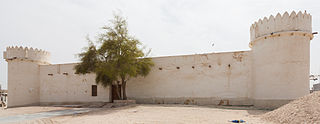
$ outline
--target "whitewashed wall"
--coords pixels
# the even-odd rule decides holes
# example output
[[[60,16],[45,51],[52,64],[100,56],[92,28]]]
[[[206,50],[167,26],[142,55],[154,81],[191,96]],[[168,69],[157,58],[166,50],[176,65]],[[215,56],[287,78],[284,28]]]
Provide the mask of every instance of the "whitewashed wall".
[[[242,51],[238,52],[214,53],[209,54],[163,57],[153,58],[155,65],[150,74],[146,77],[140,77],[129,81],[127,87],[127,94],[130,99],[135,99],[141,103],[183,103],[188,102],[188,104],[217,104],[222,100],[230,100],[230,104],[251,104],[249,99],[251,91],[251,63],[250,52],[246,51]],[[60,64],[58,65],[44,65],[40,66],[40,103],[44,104],[51,103],[84,102],[96,102],[100,101],[108,103],[110,94],[109,88],[106,89],[101,86],[99,86],[97,97],[91,96],[91,85],[95,85],[95,74],[85,75],[75,75],[73,68],[75,64]],[[158,69],[162,67],[162,71]],[[62,74],[64,73],[68,73],[68,75]],[[47,74],[53,74],[51,76]]]
[[[262,22],[261,20],[252,25],[250,30],[253,62],[253,74],[252,82],[254,82],[253,93],[254,105],[259,107],[274,108],[287,103],[290,101],[303,96],[309,94],[309,81],[310,59],[310,41],[313,37],[311,24],[312,20],[310,14],[299,12],[297,14],[293,11],[290,15],[286,12],[282,15],[278,14],[275,18],[271,15],[270,18],[264,18]]]
[[[151,59],[156,63],[150,74],[146,77],[141,77],[128,81],[127,92],[129,98],[139,100],[136,102],[145,103],[185,103],[192,102],[189,104],[216,104],[221,100],[226,99],[230,100],[230,104],[250,104],[248,98],[250,97],[251,77],[251,63],[250,52],[246,51],[239,52],[216,53],[197,55],[174,56],[168,57],[158,57]],[[178,66],[181,69],[177,69]]]
[[[253,105],[266,108],[275,108],[292,100],[309,93],[309,85],[310,41],[313,37],[311,25],[311,15],[306,13],[298,12],[298,15],[293,11],[290,15],[287,12],[282,15],[272,16],[260,20],[251,26],[250,31],[250,45],[253,51],[246,51],[177,56],[163,57],[158,57],[152,58],[155,64],[150,74],[146,77],[140,77],[131,79],[127,85],[127,94],[130,99],[136,99],[138,103],[173,103],[196,104],[217,104],[222,100],[229,100],[231,105]],[[49,53],[38,49],[15,47],[8,47],[6,52],[4,52],[4,57],[8,62],[8,107],[34,104],[82,102],[110,102],[110,88],[104,88],[98,85],[98,96],[91,96],[91,85],[95,85],[95,74],[85,75],[75,75],[73,68],[75,64],[45,65],[49,63]]]
[[[40,87],[39,82],[39,67],[38,63],[34,63],[27,61],[14,60],[10,60],[8,64],[8,107],[18,106],[31,105],[35,105],[39,104]]]
[[[73,68],[76,64],[59,64],[57,65],[44,65],[40,66],[40,104],[58,104],[84,102],[110,102],[110,87],[105,88],[98,84],[97,96],[92,96],[92,85],[96,85],[95,80],[95,74],[81,75],[74,74]],[[47,74],[53,74],[51,76]]]

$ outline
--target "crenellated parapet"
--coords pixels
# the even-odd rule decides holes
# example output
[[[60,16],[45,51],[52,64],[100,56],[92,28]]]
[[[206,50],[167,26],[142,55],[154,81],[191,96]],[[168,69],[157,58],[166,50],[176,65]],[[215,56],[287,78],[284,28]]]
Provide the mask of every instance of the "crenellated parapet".
[[[24,47],[24,49],[21,45],[20,47],[16,46],[14,47],[7,47],[6,50],[3,55],[4,55],[4,59],[9,60],[16,60],[14,59],[23,60],[28,60],[38,62],[45,63],[49,63],[50,53],[46,51],[39,49],[36,48],[36,49]]]
[[[250,28],[250,41],[253,42],[257,39],[261,37],[276,34],[278,34],[282,32],[297,32],[308,33],[303,35],[310,35],[312,32],[312,24],[311,26],[312,19],[311,15],[305,12],[303,14],[300,10],[297,14],[294,10],[290,15],[288,14],[290,13],[286,12],[282,15],[278,13],[275,17],[272,14],[269,18],[265,17],[261,20],[260,18],[259,21],[254,23]]]

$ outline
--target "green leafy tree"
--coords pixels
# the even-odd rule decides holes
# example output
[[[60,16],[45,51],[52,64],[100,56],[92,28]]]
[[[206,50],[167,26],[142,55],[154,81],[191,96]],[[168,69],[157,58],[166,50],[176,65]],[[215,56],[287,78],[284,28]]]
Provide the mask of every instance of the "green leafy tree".
[[[143,76],[147,76],[151,69],[154,64],[151,59],[146,57],[150,53],[150,49],[146,54],[143,52],[144,48],[141,48],[141,42],[132,36],[128,34],[127,22],[122,16],[115,15],[113,20],[111,20],[111,26],[106,26],[101,29],[105,32],[98,35],[97,42],[95,45],[88,37],[89,46],[85,48],[85,52],[78,54],[81,62],[75,66],[76,74],[96,73],[96,83],[106,87],[113,84],[117,84],[121,83],[121,88],[116,85],[116,95],[123,100],[127,100],[126,91],[126,85],[128,80],[133,77]]]

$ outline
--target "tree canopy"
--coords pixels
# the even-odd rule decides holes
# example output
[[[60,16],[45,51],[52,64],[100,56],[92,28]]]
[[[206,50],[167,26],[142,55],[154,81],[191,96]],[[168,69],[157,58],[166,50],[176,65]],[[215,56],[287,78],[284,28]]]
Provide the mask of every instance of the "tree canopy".
[[[126,84],[128,80],[132,77],[143,76],[147,76],[151,69],[154,64],[151,59],[146,57],[150,53],[150,49],[147,53],[144,53],[144,47],[141,47],[141,42],[134,37],[129,35],[127,27],[127,21],[122,17],[118,15],[115,15],[113,20],[110,20],[111,24],[110,26],[105,26],[102,28],[103,32],[98,35],[97,42],[93,43],[88,37],[89,46],[85,48],[85,51],[79,54],[81,62],[75,66],[76,74],[80,74],[95,73],[96,77],[95,79],[96,83],[106,87],[110,85],[116,84],[117,88],[117,95],[122,99],[127,99],[126,94]],[[121,83],[122,90],[119,89],[117,85]]]

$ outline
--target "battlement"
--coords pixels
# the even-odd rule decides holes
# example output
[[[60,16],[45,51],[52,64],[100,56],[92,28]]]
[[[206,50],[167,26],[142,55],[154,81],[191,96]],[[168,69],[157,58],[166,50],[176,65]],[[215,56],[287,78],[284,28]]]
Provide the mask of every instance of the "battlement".
[[[265,17],[264,16],[263,20],[259,19],[259,21],[254,23],[250,28],[250,38],[251,42],[262,36],[269,35],[275,33],[285,32],[290,31],[296,31],[312,33],[312,27],[311,23],[312,19],[311,15],[306,13],[307,12],[302,13],[300,10],[296,15],[296,12],[294,11],[290,14],[290,16],[288,12],[286,12],[282,15],[278,13],[275,17],[272,14],[269,18]]]
[[[46,51],[39,49],[27,48],[28,47],[23,48],[21,45],[20,47],[16,46],[15,47],[11,46],[13,47],[7,47],[6,50],[3,55],[4,57],[7,61],[10,60],[18,59],[23,60],[30,60],[40,62],[49,63],[50,53]]]

